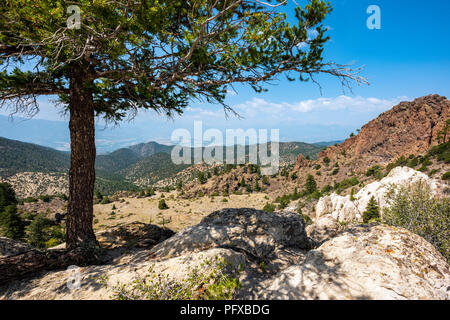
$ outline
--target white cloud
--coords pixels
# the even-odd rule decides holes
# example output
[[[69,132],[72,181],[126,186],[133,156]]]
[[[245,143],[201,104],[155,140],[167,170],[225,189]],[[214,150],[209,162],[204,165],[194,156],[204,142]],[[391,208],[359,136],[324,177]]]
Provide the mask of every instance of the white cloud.
[[[400,101],[407,100],[407,97],[399,97],[391,99],[383,99],[371,97],[367,98],[359,96],[352,97],[343,95],[333,98],[321,98],[305,100],[294,102],[272,102],[259,98],[254,98],[242,104],[237,104],[234,108],[249,115],[264,114],[265,112],[278,114],[283,113],[289,113],[292,117],[293,113],[306,113],[314,111],[338,111],[359,112],[363,113],[370,112],[381,112],[389,109],[400,102]]]

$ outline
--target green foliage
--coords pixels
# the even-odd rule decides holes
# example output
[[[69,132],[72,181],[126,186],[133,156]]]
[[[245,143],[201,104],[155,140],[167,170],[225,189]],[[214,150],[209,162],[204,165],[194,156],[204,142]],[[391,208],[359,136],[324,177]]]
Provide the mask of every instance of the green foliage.
[[[298,177],[297,173],[295,172],[291,174],[291,178],[292,180],[296,180]]]
[[[374,196],[372,196],[367,205],[366,209],[363,213],[363,219],[364,223],[368,223],[377,220],[379,220],[380,216],[380,210],[377,202]]]
[[[62,243],[64,240],[65,236],[63,227],[59,225],[53,225],[53,223],[42,214],[38,214],[26,229],[27,233],[27,242],[34,246],[38,248],[46,248],[50,245],[53,246]]]
[[[265,185],[270,185],[270,183],[267,177],[267,176],[264,175],[262,178],[262,183]]]
[[[330,164],[330,158],[329,160],[328,156],[325,156],[323,159],[324,164],[327,166]]]
[[[258,180],[256,180],[254,186],[254,190],[257,192],[259,192],[261,189],[259,185]]]
[[[339,168],[335,168],[332,172],[332,175],[335,175],[339,173]]]
[[[273,204],[267,203],[266,203],[262,210],[268,212],[274,212],[275,210],[275,206]]]
[[[342,180],[342,181],[335,183],[334,188],[334,189],[338,191],[339,193],[348,188],[351,187],[358,185],[360,183],[357,177],[353,177],[351,178],[347,178]]]
[[[442,179],[445,180],[450,180],[450,171],[447,172],[442,175]]]
[[[163,210],[169,209],[168,205],[166,204],[165,199],[160,199],[158,205],[158,209]]]
[[[450,260],[450,202],[448,198],[438,198],[433,196],[429,186],[420,181],[412,185],[398,188],[391,188],[387,194],[387,206],[384,210],[383,215],[383,222],[390,225],[406,228],[412,232],[417,234],[425,239],[436,247],[449,262]]]
[[[9,183],[0,183],[0,211],[1,213],[2,209],[8,206],[17,204],[17,201],[14,189],[12,187]]]
[[[307,179],[305,185],[305,190],[307,194],[311,194],[315,192],[317,189],[317,184],[314,178],[310,173],[307,177]]]
[[[103,197],[100,203],[101,204],[109,204],[111,202],[109,198],[110,197],[104,196],[106,197]]]
[[[199,267],[191,268],[186,277],[182,280],[174,280],[167,274],[155,272],[153,266],[149,269],[148,273],[145,277],[136,279],[131,284],[119,284],[113,287],[113,294],[112,298],[116,300],[230,300],[234,297],[236,290],[240,288],[241,284],[238,278],[240,271],[222,258],[216,257],[213,259],[207,259],[203,260]],[[104,277],[99,281],[106,287],[108,287],[108,279]]]
[[[198,180],[200,184],[205,184],[207,180],[207,177],[206,177],[204,172],[199,172],[197,175],[197,180]]]
[[[366,173],[365,173],[367,177],[374,176],[376,178],[378,178],[382,175],[381,170],[383,168],[379,165],[375,165],[368,169],[367,169]]]
[[[322,188],[321,193],[324,194],[329,192],[333,190],[333,187],[329,184],[328,184]]]
[[[5,237],[16,240],[21,240],[24,236],[24,223],[20,216],[17,213],[16,205],[12,204],[7,206],[0,210],[0,234]]]
[[[244,177],[243,176],[239,184],[240,187],[245,187],[246,185]]]
[[[40,200],[46,203],[50,202],[52,198],[51,196],[47,195],[41,195],[37,198]]]
[[[447,164],[449,164],[450,162],[450,140],[446,142],[432,148],[430,150],[428,153],[429,156],[436,157],[437,161],[442,161]]]
[[[19,172],[67,172],[70,164],[70,158],[67,153],[36,145],[3,138],[0,137],[0,166],[9,176]],[[2,73],[0,73],[0,81],[1,83]]]

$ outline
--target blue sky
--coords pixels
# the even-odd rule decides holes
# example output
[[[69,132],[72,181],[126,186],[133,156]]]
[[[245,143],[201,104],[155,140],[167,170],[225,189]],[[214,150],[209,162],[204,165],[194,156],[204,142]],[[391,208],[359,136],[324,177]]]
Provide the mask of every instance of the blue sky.
[[[405,0],[341,0],[331,2],[334,9],[324,24],[329,27],[330,42],[326,45],[325,60],[344,64],[353,62],[355,66],[364,66],[362,74],[370,82],[370,86],[358,86],[353,88],[353,93],[343,91],[337,79],[324,76],[316,77],[322,87],[322,96],[318,87],[311,83],[289,82],[283,79],[274,85],[267,86],[269,92],[258,94],[246,86],[236,86],[236,92],[230,92],[226,102],[245,118],[241,120],[233,118],[226,120],[220,106],[193,102],[182,117],[170,121],[151,112],[142,113],[131,123],[123,123],[120,127],[97,131],[98,144],[117,146],[153,140],[169,144],[171,132],[178,127],[193,131],[193,120],[203,120],[205,128],[213,127],[223,130],[227,128],[279,128],[281,141],[302,141],[309,142],[344,139],[353,131],[399,102],[434,93],[450,97],[450,20],[448,16],[450,9],[450,0],[421,1]],[[381,10],[381,30],[369,30],[365,24],[369,16],[365,10],[371,5],[378,5]],[[41,99],[41,112],[36,119],[67,121],[59,116],[51,102]],[[4,127],[0,134],[12,139],[18,130],[9,130]],[[10,124],[2,122],[2,126],[27,127],[27,121],[19,123]],[[292,17],[293,1],[284,10]],[[65,141],[69,138],[67,132],[57,140]],[[120,138],[124,142],[117,144],[109,140]],[[33,142],[36,137],[30,136],[27,141]],[[301,5],[306,1],[296,0]],[[0,111],[4,116],[8,111]]]

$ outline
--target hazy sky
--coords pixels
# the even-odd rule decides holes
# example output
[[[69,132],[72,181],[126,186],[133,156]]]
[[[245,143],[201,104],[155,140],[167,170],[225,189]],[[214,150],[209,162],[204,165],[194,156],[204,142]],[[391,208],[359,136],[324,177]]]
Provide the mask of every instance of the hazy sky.
[[[227,96],[227,103],[242,115],[244,119],[226,119],[220,106],[192,102],[181,119],[168,120],[151,112],[141,113],[133,123],[124,123],[118,128],[108,129],[108,138],[102,139],[106,132],[98,132],[98,143],[109,143],[112,136],[121,138],[128,143],[154,140],[168,143],[171,132],[176,128],[185,128],[192,131],[194,120],[203,120],[205,129],[213,127],[222,130],[229,128],[279,128],[281,141],[299,141],[312,142],[324,140],[336,140],[346,138],[353,131],[399,102],[434,93],[449,96],[450,92],[450,21],[448,17],[450,10],[450,0],[421,1],[405,0],[341,0],[330,1],[335,8],[324,24],[329,27],[330,42],[326,45],[325,60],[344,64],[353,62],[355,66],[364,66],[362,75],[369,80],[370,86],[353,87],[353,93],[343,92],[338,80],[324,76],[316,77],[322,87],[322,94],[317,86],[311,83],[291,82],[282,79],[278,83],[268,86],[269,91],[261,94],[254,93],[248,86],[239,85]],[[370,5],[378,5],[381,10],[381,30],[369,30],[365,24],[370,14],[365,12]],[[41,112],[35,118],[50,120],[67,121],[59,116],[51,102],[41,98]],[[292,17],[293,1],[284,10]],[[66,135],[58,140],[67,140]],[[296,1],[302,5],[306,1]],[[7,110],[0,113],[7,114]]]

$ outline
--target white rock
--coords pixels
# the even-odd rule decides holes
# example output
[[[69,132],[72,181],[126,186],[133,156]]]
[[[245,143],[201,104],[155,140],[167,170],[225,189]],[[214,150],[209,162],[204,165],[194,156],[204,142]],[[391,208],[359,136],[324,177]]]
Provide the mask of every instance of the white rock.
[[[404,229],[377,224],[371,224],[354,227],[326,242],[316,250],[311,250],[302,264],[293,265],[278,274],[258,296],[259,299],[450,299],[450,272],[448,264],[442,255],[429,243],[422,238]]]
[[[423,173],[407,167],[396,167],[384,178],[369,184],[363,188],[354,196],[356,200],[351,201],[349,196],[341,196],[334,193],[328,196],[322,197],[318,202],[316,206],[316,218],[329,214],[338,221],[349,222],[353,220],[361,220],[363,211],[364,212],[371,197],[374,196],[382,210],[386,205],[386,193],[391,185],[404,186],[413,184],[421,180],[427,184],[430,188],[432,193],[437,193],[441,187],[440,183]]]

